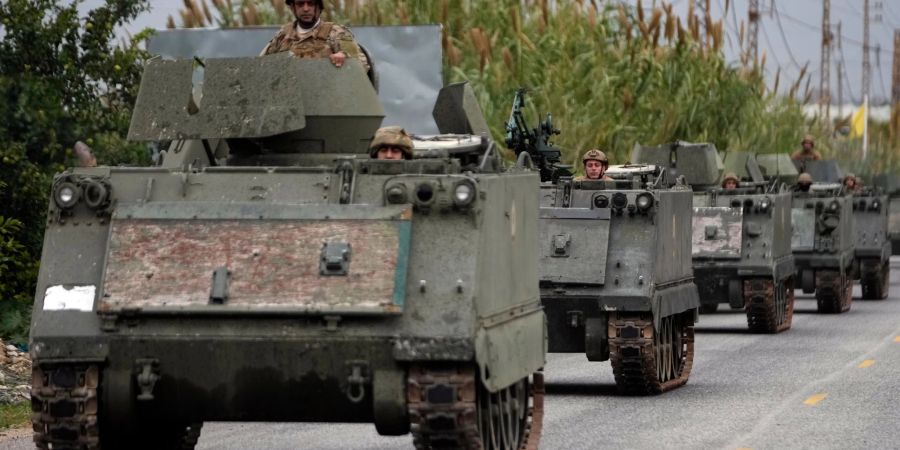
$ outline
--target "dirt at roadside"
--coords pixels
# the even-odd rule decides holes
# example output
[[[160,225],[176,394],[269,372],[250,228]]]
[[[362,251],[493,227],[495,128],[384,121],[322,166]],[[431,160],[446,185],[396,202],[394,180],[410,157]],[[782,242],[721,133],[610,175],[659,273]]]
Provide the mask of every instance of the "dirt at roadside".
[[[30,390],[31,362],[28,354],[21,351],[12,345],[0,340],[0,404],[12,404],[30,400]]]

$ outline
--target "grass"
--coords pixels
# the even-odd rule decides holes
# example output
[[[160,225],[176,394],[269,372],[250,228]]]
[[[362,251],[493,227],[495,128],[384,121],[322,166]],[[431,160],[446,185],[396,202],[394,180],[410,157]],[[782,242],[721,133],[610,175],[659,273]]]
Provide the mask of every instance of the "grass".
[[[564,162],[579,163],[581,153],[591,148],[603,148],[615,163],[626,162],[635,143],[656,144],[678,140],[713,143],[721,150],[743,150],[763,153],[795,151],[803,135],[810,132],[817,137],[817,149],[829,156],[847,159],[848,153],[822,122],[804,117],[800,107],[810,98],[810,77],[804,72],[796,81],[777,76],[772,87],[765,84],[766,56],[755,62],[746,57],[731,65],[723,58],[724,22],[701,12],[709,10],[710,0],[696,0],[684,17],[675,14],[670,2],[638,1],[636,9],[597,0],[556,1],[543,0],[326,0],[326,19],[353,25],[443,23],[444,78],[449,82],[467,80],[472,82],[495,139],[501,140],[515,88],[522,86],[530,89],[530,122],[535,122],[539,112],[553,114],[555,125],[564,131],[554,142],[563,149]],[[284,23],[292,17],[280,0],[193,0],[181,14],[181,26],[214,25],[233,27]],[[896,143],[873,138],[872,158],[893,153]],[[779,95],[779,83],[789,87],[789,95]],[[699,1],[707,4],[705,9],[694,7]],[[884,165],[896,166],[900,162],[892,160]],[[653,4],[648,11],[641,6]]]
[[[29,423],[31,414],[31,405],[27,402],[23,402],[21,403],[6,405],[0,405],[0,430],[4,430],[8,429],[21,427]]]

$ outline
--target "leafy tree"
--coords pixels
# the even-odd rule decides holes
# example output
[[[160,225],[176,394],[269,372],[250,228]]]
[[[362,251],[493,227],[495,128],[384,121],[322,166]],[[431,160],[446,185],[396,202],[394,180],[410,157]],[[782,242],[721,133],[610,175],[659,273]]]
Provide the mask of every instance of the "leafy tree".
[[[145,147],[125,141],[143,63],[148,55],[137,46],[148,36],[149,30],[119,44],[114,41],[114,31],[148,9],[148,0],[106,0],[105,4],[80,17],[77,6],[83,1],[33,0],[4,0],[0,4],[0,165],[0,241],[0,311],[4,319],[0,324],[0,335],[10,335],[10,328],[19,328],[18,337],[22,337],[21,322],[27,327],[28,308],[35,289],[37,259],[40,254],[49,190],[53,174],[72,164],[72,147],[79,139],[93,146],[96,157],[103,164],[146,164],[149,158]],[[16,310],[22,320],[15,320],[9,309]]]

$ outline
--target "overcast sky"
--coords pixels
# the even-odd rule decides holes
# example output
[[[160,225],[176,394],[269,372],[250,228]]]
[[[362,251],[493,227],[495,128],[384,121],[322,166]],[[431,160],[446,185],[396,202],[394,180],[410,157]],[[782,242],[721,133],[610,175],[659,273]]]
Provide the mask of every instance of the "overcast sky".
[[[771,78],[779,66],[782,70],[782,87],[796,79],[803,65],[809,62],[809,71],[812,75],[811,87],[818,89],[820,79],[822,0],[759,0],[763,14],[760,22],[759,41],[760,55],[764,50],[768,56],[767,71]],[[840,61],[844,63],[843,95],[845,103],[859,103],[861,98],[863,23],[863,0],[831,0],[831,21],[833,26],[841,22],[841,51],[837,51],[837,39],[835,35],[835,51],[832,57],[832,98],[837,102],[837,68]],[[871,82],[871,102],[876,103],[890,97],[894,29],[900,28],[900,0],[870,0],[870,37],[872,77]],[[146,28],[164,28],[168,16],[173,15],[179,24],[178,11],[183,5],[183,0],[152,0],[150,12],[144,14],[128,27],[131,31]],[[730,0],[730,9],[725,22],[728,37],[725,48],[727,59],[736,61],[740,53],[738,37],[741,22],[746,22],[749,0]],[[726,0],[711,0],[712,17],[722,17]],[[680,15],[686,13],[689,0],[672,0]],[[84,11],[103,3],[103,0],[85,0],[83,7]],[[646,8],[654,4],[653,0],[644,0],[643,4]],[[637,0],[624,0],[634,5]],[[599,0],[604,3],[619,0]]]

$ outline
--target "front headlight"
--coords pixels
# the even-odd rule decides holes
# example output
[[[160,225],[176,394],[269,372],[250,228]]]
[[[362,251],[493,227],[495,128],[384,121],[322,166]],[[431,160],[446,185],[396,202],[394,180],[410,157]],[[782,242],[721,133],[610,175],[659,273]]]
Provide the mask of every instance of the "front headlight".
[[[636,198],[636,204],[638,209],[643,212],[649,210],[653,205],[653,196],[648,193],[640,193]]]
[[[828,209],[828,210],[832,212],[836,212],[840,210],[840,205],[837,201],[833,201],[829,204]]]
[[[62,209],[70,209],[76,205],[80,197],[80,190],[78,186],[71,182],[67,181],[65,182],[59,183],[54,191],[54,202]]]
[[[877,200],[875,200],[871,203],[870,208],[873,211],[880,211],[881,205],[879,201]]]
[[[386,192],[386,199],[388,203],[393,204],[404,204],[409,202],[406,185],[401,184],[397,184],[388,188]]]
[[[476,189],[474,185],[471,181],[465,180],[457,183],[454,188],[453,193],[453,201],[455,205],[461,207],[470,205],[474,201],[476,193]]]
[[[769,212],[768,211],[771,206],[771,201],[769,198],[765,198],[760,201],[759,206],[759,211],[763,213]]]

